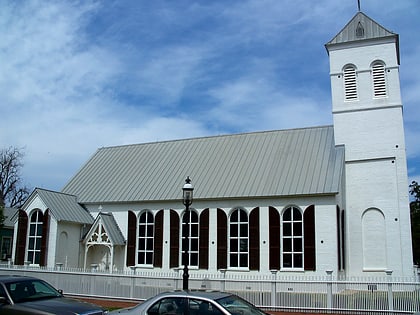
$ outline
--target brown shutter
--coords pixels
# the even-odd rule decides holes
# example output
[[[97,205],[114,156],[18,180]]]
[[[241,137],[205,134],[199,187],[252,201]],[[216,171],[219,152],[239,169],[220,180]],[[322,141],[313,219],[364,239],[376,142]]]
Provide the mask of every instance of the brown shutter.
[[[169,262],[170,268],[174,268],[179,267],[179,235],[179,217],[176,211],[172,210],[170,210],[170,258]]]
[[[345,235],[345,210],[342,210],[341,213],[341,230],[342,248],[342,269],[345,270],[346,266],[346,254],[345,248],[346,250]]]
[[[280,270],[280,216],[276,208],[272,207],[269,207],[269,266],[270,270]]]
[[[304,270],[316,270],[315,247],[315,207],[316,206],[312,205],[305,209],[304,216]]]
[[[136,265],[135,264],[136,240],[137,223],[137,219],[135,213],[131,211],[128,211],[128,221],[127,242],[127,248],[126,261],[126,265],[127,267]]]
[[[338,270],[342,270],[342,265],[341,246],[341,234],[340,215],[340,210],[338,206],[336,208],[336,218],[337,236],[337,254],[338,262],[337,260]]]
[[[47,209],[44,214],[43,216],[42,235],[40,258],[40,266],[47,266],[48,250],[48,245],[49,225],[49,221],[50,217],[49,214],[49,210]]]
[[[260,260],[260,244],[259,221],[260,223],[259,216],[259,206],[250,212],[249,221],[249,241],[250,245],[249,252],[249,270],[259,270]]]
[[[208,261],[209,231],[209,209],[204,209],[200,216],[200,221],[199,228],[200,226],[199,241],[199,269],[208,269],[208,265],[209,265]]]
[[[16,245],[15,262],[16,265],[24,265],[25,254],[26,246],[27,233],[28,223],[28,218],[26,212],[22,210],[19,210],[18,219],[18,225]]]
[[[162,267],[163,253],[163,216],[164,212],[165,211],[162,210],[158,211],[155,217],[154,228],[155,228],[154,237],[154,250],[153,263],[154,267]]]
[[[220,269],[226,269],[227,267],[227,254],[228,256],[227,249],[227,217],[225,213],[222,209],[217,209],[217,268]]]

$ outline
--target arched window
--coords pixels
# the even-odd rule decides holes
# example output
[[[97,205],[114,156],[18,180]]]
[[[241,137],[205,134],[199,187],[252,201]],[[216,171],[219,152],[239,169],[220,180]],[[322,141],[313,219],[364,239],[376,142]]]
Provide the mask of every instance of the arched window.
[[[246,212],[242,209],[235,209],[232,213],[230,217],[229,228],[229,263],[230,267],[235,268],[248,268],[248,249],[249,245],[248,232],[248,217]]]
[[[41,258],[41,249],[43,230],[43,214],[39,209],[31,214],[30,218],[29,227],[29,231],[27,256],[27,260],[31,264],[40,264]]]
[[[345,100],[349,101],[358,99],[357,83],[356,74],[356,70],[355,66],[351,65],[347,65],[344,69],[343,71],[344,81],[344,92]]]
[[[193,210],[189,210],[191,211],[184,212],[182,220],[182,252],[185,253],[185,250],[188,249],[188,256],[189,266],[198,267],[199,247],[199,223],[198,214]],[[182,255],[182,260],[184,260],[184,255]],[[182,261],[182,265],[186,262]],[[190,223],[188,228],[188,222]],[[188,238],[188,244],[186,243]],[[189,215],[185,215],[188,213]]]
[[[385,70],[385,66],[382,61],[377,61],[372,64],[372,70],[371,68],[372,73],[373,89],[373,94],[375,98],[387,97],[386,81]]]
[[[281,250],[282,262],[282,268],[303,268],[303,220],[302,211],[297,207],[292,206],[287,208],[283,211],[282,218],[282,246]]]
[[[137,264],[144,265],[153,265],[154,241],[154,219],[152,214],[150,211],[146,211],[141,214],[139,218],[138,241],[137,260]]]

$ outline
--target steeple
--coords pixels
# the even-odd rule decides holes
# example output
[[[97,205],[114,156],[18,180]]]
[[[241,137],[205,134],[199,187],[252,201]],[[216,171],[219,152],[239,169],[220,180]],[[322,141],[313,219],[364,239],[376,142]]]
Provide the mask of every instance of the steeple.
[[[356,14],[338,34],[325,45],[329,53],[331,47],[336,45],[352,43],[352,42],[356,44],[360,41],[368,40],[389,39],[394,40],[397,48],[398,63],[399,65],[399,39],[398,35],[388,30],[376,22],[359,10]]]
[[[399,76],[399,47],[398,35],[386,29],[359,10],[336,36],[325,45],[329,55],[335,144],[345,146],[345,189],[347,233],[353,236],[348,238],[347,249],[347,264],[351,274],[357,270],[367,274],[390,269],[399,271],[401,275],[408,275],[412,270],[411,242],[407,188],[408,180],[407,176],[402,105]],[[377,187],[387,188],[378,193]]]

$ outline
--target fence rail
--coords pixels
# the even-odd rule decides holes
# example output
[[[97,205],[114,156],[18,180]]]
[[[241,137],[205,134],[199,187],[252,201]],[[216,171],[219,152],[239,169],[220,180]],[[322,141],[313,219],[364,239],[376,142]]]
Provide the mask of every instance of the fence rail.
[[[329,274],[324,277],[309,277],[305,276],[285,277],[274,272],[270,275],[231,274],[225,271],[214,274],[190,274],[189,288],[194,289],[205,290],[220,290],[234,293],[246,299],[252,303],[266,310],[308,311],[317,312],[387,314],[412,314],[420,311],[420,282],[417,277],[407,278],[396,278],[389,274],[385,277],[375,278],[343,279]],[[70,295],[103,298],[130,301],[142,301],[161,292],[182,289],[182,276],[178,269],[172,272],[160,273],[153,271],[148,272],[136,270],[130,272],[110,273],[88,270],[57,268],[51,269],[27,266],[0,265],[0,274],[30,275],[43,279]]]

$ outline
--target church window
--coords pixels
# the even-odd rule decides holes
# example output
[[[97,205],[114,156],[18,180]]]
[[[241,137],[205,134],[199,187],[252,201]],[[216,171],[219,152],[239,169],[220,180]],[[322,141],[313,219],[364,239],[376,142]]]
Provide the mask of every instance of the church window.
[[[357,88],[356,69],[353,65],[349,65],[344,68],[344,75],[343,73],[344,79],[344,90],[345,100],[349,101],[353,100],[357,100],[358,96]]]
[[[34,212],[30,215],[29,230],[27,260],[31,264],[39,264],[41,260],[41,247],[43,231],[43,213],[38,210]]]
[[[152,214],[150,211],[146,211],[141,214],[139,218],[138,235],[138,241],[137,262],[138,264],[153,265],[154,241],[154,219]]]
[[[248,249],[249,245],[248,234],[248,217],[246,212],[242,209],[235,209],[232,213],[230,217],[229,228],[229,261],[230,267],[235,268],[248,268]]]
[[[379,61],[372,63],[372,71],[373,89],[374,97],[377,98],[386,97],[387,95],[386,82],[385,71],[385,67],[383,63]]]
[[[281,251],[282,259],[282,268],[287,268],[298,269],[303,268],[303,218],[302,213],[300,209],[292,206],[287,208],[283,211],[282,218],[282,247]]]
[[[189,212],[184,212],[182,220],[182,251],[184,254],[187,249],[188,251],[188,261],[190,266],[198,267],[199,247],[199,225],[198,214],[194,210],[190,210]],[[184,259],[184,255],[182,255],[182,265],[185,265]]]

